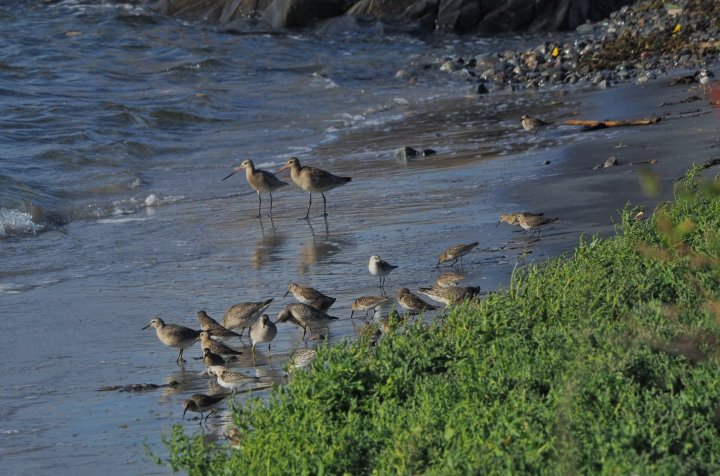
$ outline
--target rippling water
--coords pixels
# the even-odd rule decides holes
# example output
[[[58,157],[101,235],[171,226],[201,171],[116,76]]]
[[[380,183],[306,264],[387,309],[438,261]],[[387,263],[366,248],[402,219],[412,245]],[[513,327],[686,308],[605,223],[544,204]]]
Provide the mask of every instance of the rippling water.
[[[358,324],[349,320],[351,301],[362,294],[377,294],[376,281],[366,270],[368,256],[378,254],[401,267],[387,278],[389,290],[429,283],[440,250],[457,242],[483,240],[482,250],[465,260],[470,282],[496,288],[513,261],[512,253],[500,250],[495,224],[497,187],[541,173],[539,164],[551,153],[544,147],[566,139],[552,134],[536,140],[518,130],[517,117],[536,102],[566,103],[562,94],[547,96],[504,94],[465,98],[472,85],[428,74],[413,81],[394,77],[399,69],[431,62],[448,55],[502,48],[504,40],[425,38],[389,33],[378,25],[359,25],[343,19],[312,32],[272,35],[251,24],[238,26],[244,34],[227,34],[210,27],[157,17],[135,6],[94,1],[25,1],[0,6],[0,298],[5,317],[0,321],[0,344],[3,348],[0,423],[0,456],[5,474],[52,471],[133,474],[167,473],[144,454],[143,443],[162,454],[160,439],[182,415],[182,400],[195,392],[212,392],[193,347],[185,370],[174,366],[175,352],[162,346],[151,331],[139,330],[154,316],[193,327],[198,308],[217,318],[234,302],[276,298],[268,313],[277,316],[289,281],[311,285],[339,299],[331,311],[342,319],[330,327],[330,342],[355,333]],[[247,157],[263,168],[277,169],[290,154],[354,180],[328,195],[330,217],[301,222],[308,196],[291,186],[275,194],[275,220],[253,218],[258,202],[241,175],[221,183],[220,179]],[[303,342],[297,329],[281,325],[271,362],[263,352],[257,368],[245,357],[236,364],[245,371],[280,380],[284,359]],[[100,386],[168,382],[174,380],[182,385],[139,394],[96,391]],[[406,163],[395,160],[393,150],[406,145],[437,150],[438,154]],[[227,416],[210,421],[208,433],[218,438],[227,430]]]

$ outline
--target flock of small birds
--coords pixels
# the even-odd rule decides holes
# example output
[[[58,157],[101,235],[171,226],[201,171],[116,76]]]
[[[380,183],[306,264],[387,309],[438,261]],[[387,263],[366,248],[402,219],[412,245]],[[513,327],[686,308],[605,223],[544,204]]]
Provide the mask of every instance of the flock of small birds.
[[[179,350],[176,363],[184,365],[183,351],[199,341],[202,349],[202,359],[208,373],[225,392],[211,395],[195,394],[184,402],[183,420],[188,410],[200,414],[200,422],[207,419],[225,399],[242,387],[259,383],[262,379],[229,369],[227,364],[243,352],[226,344],[232,339],[242,339],[247,328],[253,361],[256,366],[256,346],[267,343],[270,356],[272,342],[277,335],[277,324],[289,323],[303,329],[303,342],[309,330],[327,328],[328,323],[339,318],[328,313],[337,300],[311,287],[290,283],[284,296],[291,294],[298,302],[284,305],[274,321],[265,313],[275,298],[254,302],[244,302],[232,305],[225,312],[221,323],[209,316],[204,309],[197,312],[199,330],[165,322],[158,316],[142,329],[154,328],[158,339],[165,345]],[[255,168],[253,160],[246,160],[223,180],[244,170],[248,184],[256,191],[259,200],[257,217],[261,216],[262,201],[261,192],[270,194],[270,208],[268,215],[272,216],[272,192],[289,184],[277,178],[276,173],[289,169],[292,181],[310,196],[307,212],[304,218],[308,220],[312,202],[312,193],[321,193],[323,200],[323,215],[327,217],[325,193],[351,181],[351,177],[342,177],[314,167],[301,166],[299,159],[292,157],[275,173]],[[480,286],[459,286],[465,275],[454,271],[446,271],[440,274],[432,286],[419,288],[417,292],[444,306],[443,313],[450,306],[480,297]],[[368,273],[379,278],[380,295],[358,297],[351,305],[351,320],[358,313],[364,312],[367,319],[371,310],[373,318],[379,308],[391,305],[393,300],[385,291],[385,278],[398,267],[373,254],[368,261]],[[558,218],[546,218],[543,213],[516,212],[501,215],[496,226],[503,222],[518,226],[539,236],[541,227],[555,222]],[[395,292],[396,304],[411,316],[439,309],[436,305],[427,302],[404,286]],[[452,267],[459,262],[462,268],[462,258],[478,246],[478,242],[451,246],[439,255],[436,269],[446,262]],[[290,356],[289,369],[305,369],[315,357],[315,350],[306,348],[297,350]],[[538,128],[550,124],[524,115],[521,122],[524,129],[536,135]],[[387,329],[387,321],[381,319],[381,329]]]

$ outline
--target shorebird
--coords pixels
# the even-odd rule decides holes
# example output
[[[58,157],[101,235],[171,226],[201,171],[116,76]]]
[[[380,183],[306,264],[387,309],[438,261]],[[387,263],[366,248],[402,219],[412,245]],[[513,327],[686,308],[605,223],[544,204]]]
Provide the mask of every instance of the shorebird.
[[[411,314],[417,314],[424,311],[436,310],[438,308],[424,301],[412,293],[406,288],[402,288],[398,290],[396,295],[398,303]]]
[[[303,336],[303,340],[305,339],[307,328],[321,324],[326,326],[328,320],[337,320],[337,317],[331,316],[324,312],[318,310],[311,306],[300,303],[286,305],[279,313],[276,323],[290,322],[304,329]]]
[[[260,169],[256,169],[252,160],[244,160],[240,166],[235,168],[229,175],[222,179],[222,182],[242,170],[246,170],[246,178],[249,185],[256,191],[259,201],[257,218],[261,218],[261,193],[269,193],[270,197],[270,208],[268,216],[272,216],[272,205],[273,203],[272,192],[289,184],[277,178],[272,172]]]
[[[209,410],[211,410],[205,418],[206,420],[210,415],[215,412],[215,408],[226,398],[232,394],[229,393],[225,393],[221,394],[210,395],[200,394],[195,394],[189,399],[184,400],[184,410],[182,419],[184,419],[185,415],[188,410],[196,413],[200,413],[200,420],[202,423],[203,417],[203,413]]]
[[[449,287],[433,287],[419,288],[418,292],[436,301],[444,304],[446,308],[451,305],[462,303],[464,300],[472,298],[479,295],[480,290],[480,286],[470,286],[466,287],[453,286]]]
[[[264,343],[268,343],[268,353],[271,349],[271,341],[277,336],[277,329],[276,324],[272,322],[267,314],[263,314],[250,328],[250,337],[252,344],[252,348],[253,362],[255,362],[255,348],[257,344]]]
[[[462,268],[462,257],[467,254],[478,245],[478,242],[472,242],[474,243],[456,245],[449,248],[444,251],[439,257],[438,262],[436,268],[438,268],[442,262],[453,261],[450,266],[454,266],[457,261],[460,260],[460,264]]]
[[[209,336],[211,335],[209,331],[201,331],[200,334],[201,347],[203,350],[208,349],[214,353],[221,356],[234,355],[242,355],[242,352],[231,348],[219,341],[214,340]]]
[[[711,84],[715,77],[714,73],[706,68],[702,68],[698,74],[698,81],[703,87],[704,91],[707,91],[707,87]]]
[[[528,115],[523,115],[521,118],[521,124],[524,130],[530,132],[534,135],[536,135],[539,128],[549,125],[551,123],[540,119],[534,118]]]
[[[263,302],[249,302],[239,303],[232,306],[225,312],[223,320],[223,326],[228,329],[241,328],[240,336],[242,336],[245,328],[249,328],[269,306],[273,302],[273,297]]]
[[[380,287],[383,294],[384,294],[384,289],[385,277],[391,272],[399,266],[392,265],[383,260],[377,255],[371,256],[369,261],[368,268],[370,272],[373,276],[380,276]]]
[[[435,286],[440,287],[446,287],[455,286],[466,277],[462,274],[451,271],[447,271],[440,274],[436,280]]]
[[[214,319],[209,316],[204,310],[201,310],[196,314],[202,330],[210,332],[211,336],[220,340],[225,340],[234,337],[240,337],[240,334],[229,330],[220,324]]]
[[[379,307],[391,301],[387,296],[363,296],[353,301],[351,308],[351,319],[353,318],[353,314],[357,311],[360,312],[365,311],[365,318],[367,318],[370,310],[373,309],[373,318],[378,308]]]
[[[299,349],[293,353],[289,359],[289,365],[290,369],[304,369],[308,367],[316,357],[316,351],[313,349]]]
[[[526,218],[533,217],[540,217],[544,216],[544,213],[533,213],[521,211],[508,214],[501,214],[497,223],[496,227],[501,223],[505,222],[511,225],[519,225],[519,216],[525,216]]]
[[[257,382],[261,379],[257,377],[249,376],[239,372],[232,371],[223,366],[211,366],[208,370],[209,374],[216,376],[218,384],[223,387],[234,391],[243,384]]]
[[[541,215],[516,214],[516,221],[525,231],[532,230],[531,236],[537,233],[538,237],[540,234],[540,227],[554,222],[558,220],[558,218],[547,218]]]
[[[167,324],[160,318],[153,318],[147,326],[143,327],[144,330],[150,327],[154,328],[157,336],[160,341],[167,346],[180,349],[176,362],[180,364],[183,360],[183,353],[184,349],[190,347],[199,339],[201,331],[194,330],[183,326],[172,324]]]
[[[312,193],[321,193],[323,200],[323,216],[327,216],[326,207],[326,198],[324,193],[351,181],[351,177],[345,177],[337,176],[321,169],[307,166],[301,166],[299,159],[295,157],[291,157],[282,168],[275,173],[279,173],[290,167],[291,178],[294,183],[300,188],[310,194],[309,203],[305,218],[308,219],[312,201]]]
[[[321,311],[326,312],[335,303],[336,299],[328,296],[310,287],[301,286],[295,283],[290,283],[287,291],[284,296],[285,298],[288,293],[292,293],[295,298],[300,302],[311,306]]]
[[[214,353],[208,348],[203,348],[203,362],[207,368],[215,365],[219,365],[224,366],[226,363],[225,359],[220,355]]]

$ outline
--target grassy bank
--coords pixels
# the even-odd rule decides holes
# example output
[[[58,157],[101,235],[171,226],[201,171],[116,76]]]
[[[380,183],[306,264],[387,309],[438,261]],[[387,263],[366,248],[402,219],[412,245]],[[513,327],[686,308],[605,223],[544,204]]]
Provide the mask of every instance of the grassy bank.
[[[707,474],[720,472],[720,234],[720,183],[699,184],[691,177],[680,185],[674,203],[658,209],[651,220],[634,221],[632,211],[625,212],[618,237],[583,240],[571,255],[515,271],[509,290],[454,309],[442,324],[398,326],[372,347],[367,339],[323,349],[309,372],[299,372],[287,387],[275,390],[267,404],[258,400],[235,410],[234,419],[241,435],[238,449],[206,444],[203,436],[187,436],[178,425],[168,439],[171,467],[195,474],[313,474],[518,473]]]

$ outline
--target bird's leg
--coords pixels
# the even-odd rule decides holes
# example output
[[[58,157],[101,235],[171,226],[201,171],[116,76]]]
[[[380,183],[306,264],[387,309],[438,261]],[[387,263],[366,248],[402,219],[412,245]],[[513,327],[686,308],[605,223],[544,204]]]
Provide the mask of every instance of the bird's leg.
[[[326,212],[326,198],[324,195],[324,193],[321,193],[321,195],[323,199],[323,216],[327,217],[328,215]]]
[[[253,364],[256,368],[256,362],[255,349],[255,345],[252,345],[251,349],[252,349]]]
[[[307,330],[307,326],[305,324],[303,327],[304,333],[303,331],[303,336],[302,338],[304,342],[305,340],[305,338]]]
[[[308,208],[306,214],[305,219],[309,219],[309,212],[311,207],[312,201],[312,193],[308,194],[310,195]]]
[[[354,310],[351,310],[351,317],[350,315],[351,319],[353,318]]]
[[[368,318],[369,310],[367,310],[365,315],[364,318],[365,319],[367,319]]]
[[[259,191],[258,190],[257,194],[259,201],[258,209],[257,218],[261,218],[261,202],[262,204],[261,195]]]
[[[182,366],[184,364],[183,353],[184,349],[182,348],[181,348],[178,356],[175,362]]]
[[[270,209],[268,215],[270,217],[272,217],[272,211],[273,201],[272,194],[271,192],[269,193],[270,197]]]

